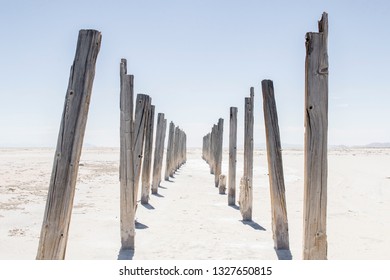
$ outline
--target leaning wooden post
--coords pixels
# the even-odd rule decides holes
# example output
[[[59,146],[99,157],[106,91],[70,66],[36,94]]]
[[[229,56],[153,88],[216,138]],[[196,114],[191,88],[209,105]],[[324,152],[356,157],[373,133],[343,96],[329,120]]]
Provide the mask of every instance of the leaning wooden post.
[[[327,241],[326,226],[327,204],[327,145],[328,123],[328,57],[327,48],[328,26],[328,17],[327,13],[323,13],[322,17],[318,24],[319,28],[319,33],[310,32],[306,34],[305,90],[305,126],[304,179],[304,228],[303,259],[327,259]]]
[[[134,175],[132,183],[133,185],[133,195],[135,210],[137,206],[138,193],[140,174],[141,176],[141,167],[143,155],[143,147],[145,140],[145,134],[148,115],[151,105],[151,99],[148,95],[142,94],[137,94],[137,99],[136,103],[134,124],[133,141],[133,161]]]
[[[142,185],[141,204],[148,204],[149,200],[149,196],[151,185],[150,176],[151,172],[152,160],[153,138],[155,105],[151,105],[148,116],[145,129],[145,137],[144,154],[142,172]]]
[[[173,122],[170,122],[168,138],[168,143],[166,155],[165,177],[165,181],[169,181],[170,173],[170,168],[173,154],[173,150],[174,132],[175,126]]]
[[[152,194],[157,194],[158,192],[158,188],[160,184],[161,180],[161,174],[163,158],[164,146],[166,126],[166,121],[164,118],[164,114],[159,112],[157,122],[156,138],[155,142],[154,159],[153,167],[152,186]]]
[[[254,89],[252,86],[250,89],[250,97],[245,99],[245,123],[244,146],[244,175],[240,182],[240,211],[242,215],[244,221],[251,221],[252,219],[253,190],[253,132],[254,118],[253,114],[254,106]]]
[[[285,189],[282,160],[281,145],[276,104],[274,94],[273,82],[270,80],[262,80],[263,106],[266,135],[268,166],[271,201],[272,220],[273,236],[275,249],[282,249],[289,250],[289,239],[287,213],[285,195]]]
[[[236,195],[236,165],[237,159],[236,161],[237,155],[237,110],[239,110],[235,107],[230,107],[230,120],[229,143],[229,157],[228,192],[228,205],[235,205]]]
[[[133,91],[134,85],[134,75],[127,75],[127,60],[122,58],[120,66],[120,217],[121,239],[121,243],[122,249],[134,249],[135,225],[134,226],[135,214],[135,208],[133,194],[133,186],[132,181],[134,177],[133,160],[133,119],[134,95]]]
[[[84,135],[88,114],[97,57],[100,49],[101,41],[101,33],[95,30],[80,30],[78,37],[77,47],[74,61],[71,69],[59,133],[48,194],[37,254],[36,259],[64,259],[66,250],[67,243],[77,176]]]

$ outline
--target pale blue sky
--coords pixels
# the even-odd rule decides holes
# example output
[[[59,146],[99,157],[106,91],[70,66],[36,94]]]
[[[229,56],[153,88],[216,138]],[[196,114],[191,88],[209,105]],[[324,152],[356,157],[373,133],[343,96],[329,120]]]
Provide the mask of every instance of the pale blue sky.
[[[238,107],[239,121],[239,144],[243,138],[243,113],[244,97],[248,96],[250,87],[255,86],[255,144],[265,143],[260,80],[271,78],[274,82],[282,143],[303,144],[305,32],[317,31],[317,23],[323,11],[329,12],[329,144],[355,145],[373,142],[390,142],[390,30],[390,1],[278,1],[240,0],[90,1],[0,1],[0,132],[0,146],[55,146],[70,69],[73,59],[79,29],[92,28],[102,32],[102,44],[98,59],[89,115],[84,142],[100,146],[119,146],[119,63],[121,58],[128,58],[128,72],[135,75],[135,92],[150,95],[157,112],[165,112],[168,122],[172,120],[187,132],[189,146],[201,146],[202,138],[221,117],[225,119],[225,146],[229,145],[227,137],[230,105]]]

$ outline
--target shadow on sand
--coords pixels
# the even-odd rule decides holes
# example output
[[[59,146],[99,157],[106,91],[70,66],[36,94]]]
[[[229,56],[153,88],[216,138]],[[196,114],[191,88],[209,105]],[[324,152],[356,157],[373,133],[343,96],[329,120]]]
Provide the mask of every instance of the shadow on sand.
[[[235,205],[229,205],[229,207],[234,208],[232,209],[239,210],[240,209],[239,206]]]
[[[290,250],[289,249],[285,250],[281,249],[279,250],[275,248],[275,251],[279,260],[292,260],[292,255]]]
[[[266,231],[266,229],[262,227],[262,226],[257,223],[253,221],[248,221],[240,220],[244,225],[248,225],[252,227],[253,229],[257,230]]]
[[[148,204],[141,204],[142,206],[149,210],[155,210],[155,209],[151,204],[147,203]]]
[[[118,256],[117,260],[132,260],[134,255],[134,250],[128,249],[123,249],[121,248],[118,254]]]
[[[135,228],[138,229],[145,229],[150,228],[148,226],[137,221],[135,221]]]

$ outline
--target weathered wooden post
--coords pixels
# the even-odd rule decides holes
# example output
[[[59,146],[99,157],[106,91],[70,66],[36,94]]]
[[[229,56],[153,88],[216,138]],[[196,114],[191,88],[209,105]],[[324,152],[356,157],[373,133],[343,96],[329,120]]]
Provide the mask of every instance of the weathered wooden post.
[[[235,205],[236,195],[236,179],[237,145],[237,107],[230,107],[230,120],[229,143],[229,172],[228,177],[229,175],[228,182],[228,205]]]
[[[219,177],[221,174],[222,162],[223,142],[223,123],[224,121],[221,117],[218,121],[217,129],[216,130],[215,149],[214,153],[215,159],[215,187],[218,187],[219,181]]]
[[[176,170],[178,157],[179,141],[180,129],[179,127],[175,127],[174,135],[173,148],[173,156],[171,161],[170,170],[170,177],[174,177],[174,174]]]
[[[172,160],[174,144],[174,134],[175,126],[173,122],[170,122],[168,138],[168,143],[166,157],[165,180],[168,181],[169,181],[170,173],[170,169]]]
[[[137,98],[135,112],[134,128],[133,139],[134,139],[133,146],[133,157],[134,175],[133,179],[134,201],[135,208],[137,206],[137,202],[139,183],[143,155],[142,153],[143,147],[145,140],[145,136],[147,120],[151,105],[151,99],[148,95],[142,94],[137,94]]]
[[[181,167],[185,162],[185,153],[186,139],[186,135],[184,131],[182,131],[181,138],[180,155],[180,162],[179,167]]]
[[[226,188],[226,176],[222,174],[219,177],[219,194],[225,194]]]
[[[165,118],[163,113],[158,113],[157,127],[155,144],[154,159],[153,167],[152,188],[152,194],[157,194],[159,185],[160,185],[161,179],[162,164],[163,160],[164,146],[166,131],[166,126],[167,122]]]
[[[203,142],[202,155],[202,159],[206,161],[207,164],[208,162],[208,157],[209,141],[209,136],[210,134],[209,133],[203,137]]]
[[[210,153],[210,173],[215,175],[216,163],[217,137],[217,125],[214,124],[212,128],[211,134]]]
[[[182,141],[181,156],[182,160],[181,165],[185,164],[186,162],[186,153],[187,139],[186,134],[183,130]]]
[[[120,66],[120,107],[121,111],[120,118],[120,208],[121,244],[121,249],[126,250],[134,250],[135,228],[135,213],[137,206],[138,187],[142,160],[142,151],[144,140],[145,127],[150,106],[151,101],[150,97],[146,95],[138,94],[136,103],[135,120],[133,116],[134,101],[134,79],[133,75],[127,75],[127,60],[122,58]]]
[[[207,163],[210,167],[210,153],[211,137],[211,133],[209,133],[205,136],[207,137],[206,140],[206,151],[205,149],[206,161]]]
[[[88,114],[97,57],[100,49],[101,41],[101,32],[94,30],[80,30],[79,34],[74,62],[71,68],[69,81],[59,133],[48,194],[37,254],[36,259],[64,259],[66,250],[67,243],[77,176],[84,135]]]
[[[151,184],[150,178],[152,162],[152,157],[154,126],[154,120],[155,106],[152,104],[148,113],[148,116],[145,129],[145,138],[144,153],[142,173],[142,187],[141,204],[148,204],[149,200],[149,196]]]
[[[306,51],[305,74],[305,123],[304,174],[304,228],[303,259],[327,259],[327,241],[326,226],[327,204],[327,145],[328,123],[328,53],[327,49],[328,27],[328,17],[327,13],[323,13],[322,17],[318,24],[319,28],[319,33],[311,32],[306,34]]]
[[[203,138],[202,155],[202,159],[208,163],[208,155],[207,157],[208,151],[208,146],[209,134],[206,134]]]
[[[268,167],[271,200],[272,220],[273,236],[275,249],[281,250],[279,249],[288,250],[289,248],[289,241],[288,224],[285,194],[285,189],[282,160],[281,145],[276,104],[274,94],[273,82],[270,80],[262,80],[263,106],[266,135]]]
[[[245,117],[244,152],[244,173],[243,177],[240,182],[240,211],[242,215],[244,221],[252,221],[253,190],[253,132],[254,118],[253,114],[254,106],[254,89],[252,86],[250,89],[250,97],[245,99]]]
[[[187,161],[187,137],[185,132],[184,137],[184,163],[188,162]]]
[[[120,66],[120,216],[121,238],[121,245],[123,249],[134,249],[134,244],[135,228],[134,221],[135,213],[134,196],[132,181],[134,177],[133,158],[133,129],[134,122],[133,118],[134,96],[133,90],[134,86],[134,75],[127,75],[127,60],[122,58]]]

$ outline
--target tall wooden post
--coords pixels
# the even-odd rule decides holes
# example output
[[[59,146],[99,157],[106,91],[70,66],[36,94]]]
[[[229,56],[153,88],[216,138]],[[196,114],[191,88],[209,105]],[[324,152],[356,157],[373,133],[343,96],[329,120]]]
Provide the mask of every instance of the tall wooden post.
[[[174,133],[173,150],[173,154],[172,159],[170,163],[170,171],[169,173],[171,177],[173,177],[176,170],[177,160],[178,156],[179,140],[180,131],[179,127],[175,127]]]
[[[221,175],[222,163],[223,142],[223,123],[224,121],[221,117],[218,121],[217,129],[216,130],[215,149],[214,153],[215,157],[215,168],[214,172],[215,178],[215,187],[218,187],[219,183],[219,176]]]
[[[263,106],[266,135],[268,167],[271,200],[272,222],[274,244],[276,249],[289,249],[289,239],[287,213],[285,195],[285,189],[282,160],[281,145],[276,104],[274,94],[273,82],[270,80],[262,80]]]
[[[211,134],[210,151],[210,173],[215,175],[216,161],[216,157],[217,133],[217,125],[214,124],[212,128]]]
[[[209,133],[205,136],[207,137],[206,140],[206,146],[205,151],[206,157],[206,161],[210,166],[210,153],[211,133]]]
[[[166,181],[169,181],[170,173],[170,169],[173,155],[174,141],[174,134],[175,126],[173,122],[170,122],[168,138],[168,142],[166,159],[165,178]]]
[[[328,123],[328,54],[327,49],[328,27],[328,17],[327,13],[323,13],[322,17],[318,24],[319,28],[319,33],[310,32],[306,34],[306,51],[305,74],[305,123],[304,174],[304,228],[303,259],[327,259],[327,242],[326,225],[327,203],[327,145]]]
[[[254,89],[252,86],[250,89],[250,97],[245,99],[245,123],[244,146],[244,175],[242,179],[240,185],[240,211],[242,215],[244,221],[251,221],[252,219],[253,190],[253,132],[254,118],[253,114],[254,106]]]
[[[235,107],[230,107],[230,120],[229,143],[229,163],[228,186],[228,205],[235,205],[236,195],[236,165],[237,159],[236,161],[237,155],[237,110],[239,110]]]
[[[100,49],[101,41],[101,33],[95,30],[80,30],[78,37],[77,47],[74,61],[71,69],[59,133],[48,194],[37,254],[37,259],[64,259],[66,250],[77,176],[84,135],[88,114],[97,57]]]
[[[211,141],[211,133],[210,131],[207,135],[207,139],[206,154],[207,156],[206,161],[209,165],[210,167],[210,157]]]
[[[133,157],[133,127],[134,123],[133,110],[134,105],[133,103],[134,95],[133,91],[134,85],[134,75],[127,75],[127,60],[122,58],[120,66],[120,216],[121,238],[121,245],[123,249],[134,249],[134,245],[135,227],[134,223],[135,211],[134,201],[133,197],[132,178],[134,178]]]
[[[137,98],[135,111],[134,130],[133,137],[134,141],[133,146],[133,157],[134,171],[133,184],[134,196],[133,194],[134,201],[134,205],[136,208],[137,204],[138,192],[140,175],[141,171],[141,167],[143,155],[142,153],[145,140],[145,134],[148,115],[151,105],[151,99],[148,95],[142,94],[137,94]]]
[[[159,113],[158,115],[156,135],[154,155],[153,171],[152,184],[152,194],[157,194],[158,192],[158,188],[160,184],[161,180],[161,174],[163,158],[164,148],[164,144],[166,132],[166,126],[167,122],[165,118],[163,113]]]
[[[146,134],[145,135],[144,156],[143,160],[142,177],[142,187],[141,204],[148,204],[149,200],[149,196],[151,184],[150,176],[151,172],[152,161],[152,157],[154,126],[154,120],[155,106],[152,104],[148,113],[148,116],[145,129]]]

